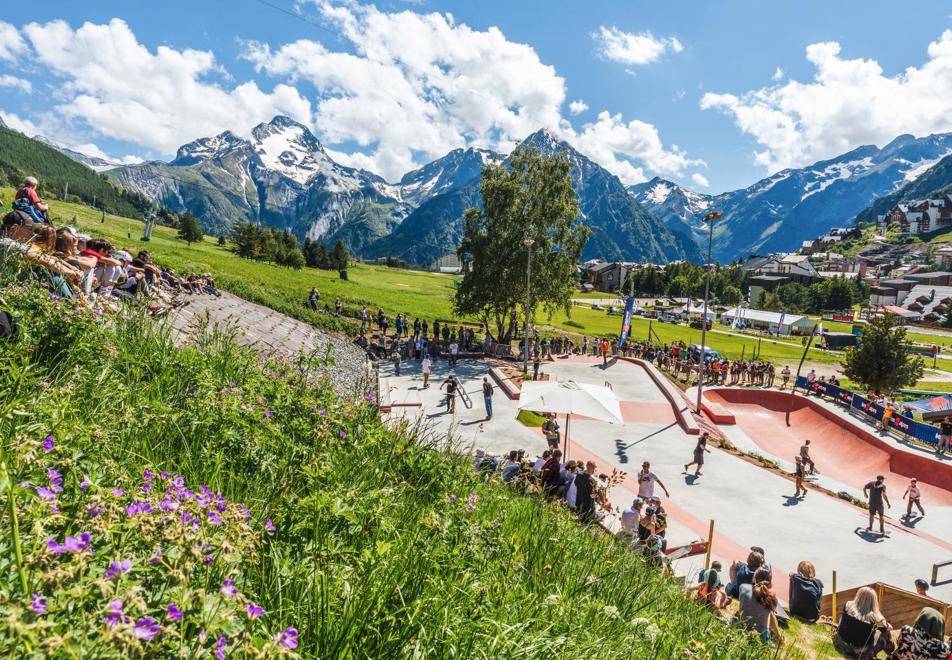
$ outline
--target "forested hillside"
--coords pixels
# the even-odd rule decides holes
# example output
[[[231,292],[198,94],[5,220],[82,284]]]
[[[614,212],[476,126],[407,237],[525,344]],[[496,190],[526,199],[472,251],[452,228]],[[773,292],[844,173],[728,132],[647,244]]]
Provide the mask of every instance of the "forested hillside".
[[[154,208],[153,204],[141,194],[119,188],[88,167],[77,162],[49,146],[15,131],[0,127],[0,181],[15,186],[21,185],[24,176],[31,175],[38,177],[40,195],[46,197],[63,197],[68,182],[68,193],[72,201],[81,201],[117,215],[140,218]]]

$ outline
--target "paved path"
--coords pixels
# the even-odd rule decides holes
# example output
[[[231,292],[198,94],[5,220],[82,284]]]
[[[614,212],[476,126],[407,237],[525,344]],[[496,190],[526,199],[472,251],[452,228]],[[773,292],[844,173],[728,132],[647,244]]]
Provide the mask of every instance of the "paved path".
[[[346,397],[359,396],[368,380],[366,353],[347,340],[331,336],[306,323],[297,320],[263,306],[252,303],[223,291],[221,297],[205,295],[184,297],[189,303],[172,314],[171,321],[176,340],[180,343],[193,336],[204,324],[209,323],[223,330],[233,332],[238,345],[249,346],[264,356],[282,352],[286,355],[308,354],[321,358],[329,356],[331,361],[317,370],[329,377],[338,393]]]
[[[745,558],[750,545],[763,546],[779,577],[775,585],[783,596],[788,591],[785,577],[802,560],[813,561],[825,583],[836,569],[841,589],[878,580],[909,589],[916,578],[930,576],[932,564],[952,558],[952,544],[925,534],[912,533],[893,521],[887,538],[865,534],[866,514],[862,509],[814,490],[804,501],[793,500],[793,481],[716,448],[708,457],[700,480],[682,472],[684,463],[690,459],[695,439],[686,435],[671,417],[659,417],[658,391],[642,368],[619,360],[605,370],[592,358],[574,358],[548,364],[543,370],[561,379],[571,378],[600,385],[608,380],[620,397],[627,400],[624,426],[594,421],[572,421],[569,458],[596,461],[599,472],[611,473],[612,467],[627,472],[629,478],[611,494],[617,508],[627,504],[636,488],[632,478],[646,458],[672,494],[664,503],[673,521],[669,538],[675,545],[706,537],[709,519],[717,520],[713,555],[725,562]],[[443,362],[437,363],[430,388],[423,391],[417,363],[405,365],[402,377],[387,376],[386,381],[395,392],[413,390],[422,407],[401,409],[395,414],[417,417],[437,435],[449,433],[458,449],[480,448],[496,454],[523,447],[530,457],[541,453],[546,445],[538,429],[527,428],[515,420],[518,402],[510,401],[497,389],[494,418],[486,423],[479,385],[488,368],[483,362],[461,362],[455,371],[474,401],[472,410],[459,405],[454,416],[441,409],[439,385],[449,371]],[[693,576],[703,557],[679,561],[676,572]],[[932,588],[938,598],[952,599],[952,583]],[[952,540],[952,533],[941,536]]]

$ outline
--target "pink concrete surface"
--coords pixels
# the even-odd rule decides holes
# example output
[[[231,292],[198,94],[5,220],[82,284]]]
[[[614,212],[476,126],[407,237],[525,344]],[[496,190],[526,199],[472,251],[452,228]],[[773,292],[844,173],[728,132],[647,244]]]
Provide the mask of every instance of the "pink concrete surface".
[[[652,424],[662,424],[666,425],[675,423],[678,421],[670,404],[664,403],[620,401],[620,406],[624,422]]]
[[[765,451],[792,461],[799,452],[799,448],[805,439],[811,440],[811,455],[821,473],[840,482],[860,489],[878,474],[885,475],[891,502],[899,502],[910,478],[917,478],[923,491],[923,503],[952,507],[952,466],[891,445],[859,425],[841,417],[809,399],[787,393],[768,390],[716,388],[705,390],[705,396],[712,402],[733,412],[737,424],[746,435]]]

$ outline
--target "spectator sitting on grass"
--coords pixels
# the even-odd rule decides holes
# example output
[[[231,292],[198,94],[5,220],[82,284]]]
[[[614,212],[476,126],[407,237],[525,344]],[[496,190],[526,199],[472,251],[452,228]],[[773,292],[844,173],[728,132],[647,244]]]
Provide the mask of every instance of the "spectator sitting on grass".
[[[727,585],[727,594],[732,597],[737,598],[739,594],[739,586],[746,584],[751,584],[755,575],[756,571],[764,565],[764,557],[761,552],[751,551],[747,559],[746,563],[733,562],[730,569],[731,582]]]
[[[690,587],[689,591],[694,592],[697,600],[704,603],[713,613],[719,613],[733,601],[724,591],[721,576],[722,566],[720,562],[715,560],[709,569],[701,570],[698,583]]]
[[[631,506],[623,511],[620,519],[622,533],[633,536],[637,536],[641,515],[641,510],[643,503],[643,499],[639,497],[635,497]]]
[[[810,562],[802,561],[798,564],[797,573],[790,576],[789,581],[789,609],[790,613],[807,622],[814,622],[820,617],[820,606],[823,590],[823,584],[815,575],[815,568]]]
[[[944,619],[938,611],[930,607],[922,609],[912,626],[906,625],[901,628],[896,644],[896,650],[890,655],[890,659],[903,660],[945,660],[950,657],[950,644],[944,640]]]
[[[875,658],[881,652],[891,653],[895,648],[891,638],[891,627],[880,611],[876,593],[871,587],[862,587],[856,593],[854,599],[845,603],[840,614],[837,629],[833,641],[836,649],[848,657]]]
[[[501,476],[504,481],[509,482],[514,481],[521,472],[522,467],[517,450],[511,450],[503,464],[501,471]]]
[[[773,591],[770,572],[761,567],[756,572],[751,583],[742,584],[739,589],[739,610],[736,619],[747,629],[757,632],[763,642],[769,641],[772,635],[780,636],[776,621],[776,611],[778,603],[776,595]]]

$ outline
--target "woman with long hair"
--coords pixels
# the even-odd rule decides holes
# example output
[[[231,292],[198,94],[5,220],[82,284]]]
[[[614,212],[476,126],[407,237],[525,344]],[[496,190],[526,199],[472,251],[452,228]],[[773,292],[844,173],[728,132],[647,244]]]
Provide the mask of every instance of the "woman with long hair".
[[[834,639],[834,644],[839,651],[849,657],[874,658],[882,651],[891,653],[895,647],[891,639],[891,627],[880,612],[876,593],[871,587],[862,587],[857,592],[853,599],[845,603],[840,614],[838,626]]]
[[[771,573],[767,568],[758,568],[754,575],[752,583],[739,585],[739,610],[737,616],[739,622],[747,629],[758,633],[763,642],[769,641],[772,636],[779,636],[776,619],[777,597],[772,588]]]

